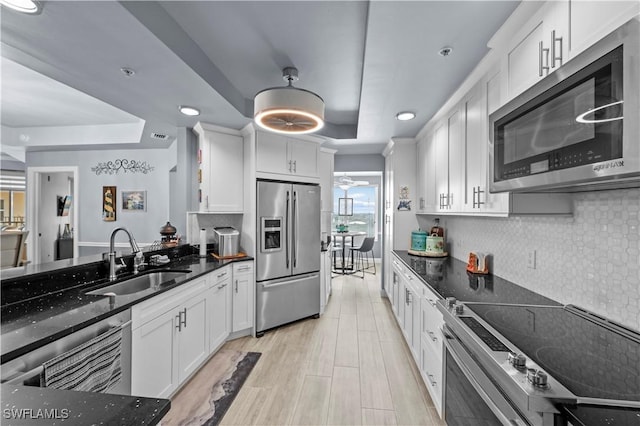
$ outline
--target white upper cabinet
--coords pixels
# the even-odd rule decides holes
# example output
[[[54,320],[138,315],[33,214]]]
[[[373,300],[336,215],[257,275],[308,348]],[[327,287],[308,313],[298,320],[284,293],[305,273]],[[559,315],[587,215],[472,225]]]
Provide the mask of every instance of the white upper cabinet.
[[[199,165],[198,177],[199,183],[200,212],[242,213],[244,205],[243,201],[244,197],[243,186],[244,178],[243,139],[238,131],[204,123],[197,123],[193,130],[198,136],[199,153],[198,155]]]
[[[463,127],[462,112],[461,108],[456,108],[448,118],[448,181],[449,193],[446,199],[447,203],[447,209],[458,212],[463,210],[464,199],[463,188],[463,183],[466,171],[465,166],[464,136]]]
[[[508,81],[508,90],[510,100],[527,89],[540,80],[556,70],[567,60],[568,44],[569,12],[569,0],[559,0],[545,3],[518,32],[512,36],[504,59]]]
[[[320,177],[321,195],[321,210],[327,212],[333,212],[333,193],[334,171],[334,162],[335,150],[324,148],[320,148],[318,165]]]
[[[319,144],[313,141],[289,137],[274,133],[256,131],[256,171],[264,173],[277,174],[287,177],[300,176],[298,177],[319,178],[318,167]]]
[[[570,21],[569,58],[573,58],[588,47],[596,42],[626,22],[634,16],[640,14],[640,4],[637,0],[617,1],[597,1],[571,0],[569,9]]]

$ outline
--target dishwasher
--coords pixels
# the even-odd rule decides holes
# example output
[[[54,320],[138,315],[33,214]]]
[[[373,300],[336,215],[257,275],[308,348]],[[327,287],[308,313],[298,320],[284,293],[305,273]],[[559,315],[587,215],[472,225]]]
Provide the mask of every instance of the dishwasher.
[[[87,355],[98,357],[97,363],[101,362],[102,354],[88,354],[95,348],[86,349],[104,337],[117,333],[117,348],[108,348],[112,351],[118,350],[117,356],[120,370],[118,379],[112,386],[101,391],[105,393],[127,395],[131,395],[131,313],[130,309],[107,318],[54,341],[25,354],[0,366],[0,382],[4,384],[18,384],[28,386],[45,387],[46,376],[42,373],[52,361],[63,357],[67,354],[75,354],[64,360],[66,370],[75,368],[84,369],[83,379],[91,381],[93,372],[87,372],[85,359],[81,359],[84,354],[81,350],[88,350]],[[53,387],[64,389],[51,381]],[[97,370],[96,375],[101,374]]]

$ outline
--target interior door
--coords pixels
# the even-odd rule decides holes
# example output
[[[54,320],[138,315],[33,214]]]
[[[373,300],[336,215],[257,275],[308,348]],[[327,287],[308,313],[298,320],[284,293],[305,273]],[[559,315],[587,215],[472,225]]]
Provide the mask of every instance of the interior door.
[[[256,281],[261,281],[289,276],[291,272],[291,249],[288,236],[291,219],[291,207],[293,195],[291,185],[276,182],[258,181],[257,186],[257,227],[259,234],[258,249],[256,259]],[[267,228],[272,230],[265,230]]]
[[[295,184],[291,186],[293,191],[292,218],[292,255],[293,267],[292,271],[294,275],[318,271],[320,270],[320,258],[321,254],[320,247],[321,232],[320,227],[320,211],[321,207],[320,188],[318,185],[305,185]]]

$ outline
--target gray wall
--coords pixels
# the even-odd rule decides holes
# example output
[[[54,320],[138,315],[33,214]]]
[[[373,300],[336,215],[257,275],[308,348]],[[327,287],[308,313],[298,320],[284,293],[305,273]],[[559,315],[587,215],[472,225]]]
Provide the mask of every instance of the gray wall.
[[[451,256],[466,262],[469,251],[487,252],[493,255],[493,273],[508,280],[565,304],[575,304],[640,331],[640,189],[627,189],[573,194],[574,214],[570,217],[527,216],[506,218],[466,217],[441,216],[441,222],[446,231],[447,248]],[[527,252],[535,248],[537,257],[535,270],[527,267]],[[433,216],[418,216],[419,225],[424,229],[432,224]]]
[[[335,155],[334,160],[334,173],[345,172],[363,172],[367,171],[384,172],[385,158],[380,154],[369,154],[365,155]],[[384,180],[384,174],[382,179],[372,177],[358,176],[357,179],[367,180],[371,182],[379,183],[379,195],[378,206],[379,204],[378,219],[379,222],[383,220],[383,214]],[[382,235],[380,235],[374,246],[374,256],[381,259],[382,253]],[[379,227],[381,233],[383,227]],[[354,244],[359,245],[358,240]]]
[[[147,149],[143,150],[103,150],[40,152],[27,152],[26,166],[77,166],[79,170],[78,182],[79,194],[75,194],[74,206],[78,208],[79,222],[75,227],[75,236],[81,245],[79,251],[81,256],[108,251],[103,248],[82,247],[82,243],[107,243],[112,230],[118,227],[126,227],[133,233],[137,241],[142,244],[149,243],[160,239],[159,229],[170,219],[169,170],[176,164],[176,160],[170,155],[171,149]],[[90,169],[101,163],[118,159],[145,161],[155,169],[147,174],[120,171],[116,174],[104,174],[98,175]],[[122,212],[121,195],[122,190],[145,190],[147,206],[144,212]],[[117,186],[116,222],[106,222],[102,220],[102,186]],[[127,242],[124,235],[118,235],[116,242]],[[184,227],[177,232],[186,233]],[[184,221],[186,209],[181,215]],[[189,191],[183,187],[183,192]]]
[[[369,154],[365,155],[335,155],[334,160],[334,172],[365,171],[384,171],[385,158],[380,154]]]
[[[172,156],[174,164],[170,169],[170,189],[171,199],[169,205],[169,217],[171,222],[177,229],[180,234],[186,237],[187,231],[186,211],[198,211],[197,190],[198,186],[197,179],[197,139],[190,128],[178,128],[177,139],[171,146],[174,152]],[[196,188],[193,190],[187,190],[190,188]]]

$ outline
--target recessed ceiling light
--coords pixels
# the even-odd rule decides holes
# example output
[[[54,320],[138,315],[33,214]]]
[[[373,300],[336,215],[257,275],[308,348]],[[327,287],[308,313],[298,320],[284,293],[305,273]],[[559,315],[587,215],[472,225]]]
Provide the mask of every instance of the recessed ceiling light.
[[[181,105],[179,108],[180,112],[185,115],[190,116],[196,116],[200,115],[200,111],[197,109],[193,107]]]
[[[444,57],[445,57],[449,56],[452,52],[453,49],[450,47],[444,47],[438,51],[438,54]]]
[[[401,112],[396,115],[396,119],[400,121],[405,121],[410,120],[415,118],[416,114],[412,112],[406,111],[402,112]]]
[[[123,67],[120,69],[123,74],[128,77],[132,77],[135,73],[136,72],[132,69],[125,67]]]
[[[29,0],[0,0],[0,4],[16,11],[29,14],[39,14],[42,9],[42,5],[39,1]]]

